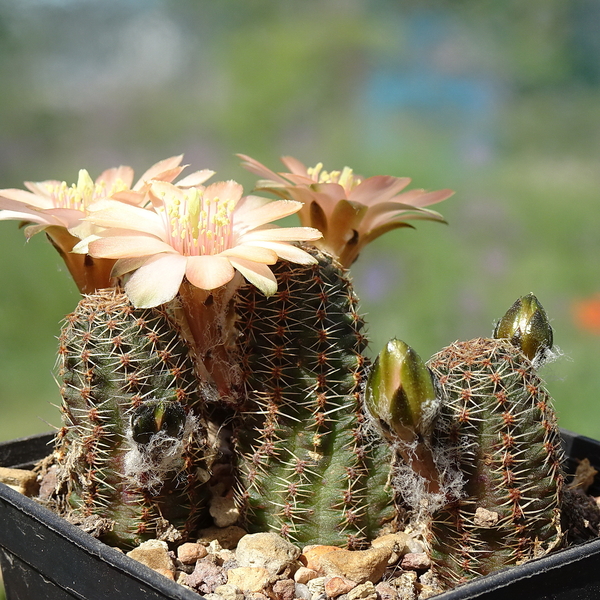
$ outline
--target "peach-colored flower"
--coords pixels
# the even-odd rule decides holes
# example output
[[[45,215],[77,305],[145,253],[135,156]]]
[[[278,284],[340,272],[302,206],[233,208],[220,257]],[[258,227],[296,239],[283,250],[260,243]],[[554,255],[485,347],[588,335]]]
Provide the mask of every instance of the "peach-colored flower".
[[[0,220],[18,220],[26,223],[25,233],[28,238],[43,230],[62,257],[80,291],[84,293],[92,293],[97,289],[111,286],[113,281],[110,275],[114,260],[103,260],[93,261],[88,257],[71,254],[71,250],[79,241],[93,233],[93,225],[85,220],[88,206],[106,197],[111,197],[125,203],[140,205],[147,201],[146,194],[150,180],[173,181],[185,167],[180,165],[183,155],[162,160],[151,167],[133,185],[134,173],[132,167],[122,166],[106,170],[94,181],[85,169],[80,170],[77,183],[70,185],[63,181],[51,180],[40,182],[24,182],[27,190],[15,189],[0,189]],[[177,185],[184,187],[201,184],[214,173],[207,170],[194,173],[179,181]]]
[[[183,156],[175,156],[156,163],[133,185],[134,170],[127,166],[122,166],[105,170],[94,182],[86,169],[80,169],[77,183],[70,185],[63,181],[50,180],[41,182],[24,182],[29,191],[18,189],[0,189],[0,216],[0,220],[15,219],[35,224],[26,228],[26,236],[30,237],[49,226],[58,226],[66,228],[71,234],[80,239],[91,233],[90,224],[83,220],[87,214],[87,207],[103,198],[114,197],[124,202],[138,204],[144,201],[144,192],[150,180],[173,181],[185,167],[180,165]],[[197,173],[192,176],[195,184],[199,184]],[[214,173],[206,171],[206,179]]]
[[[257,189],[271,192],[283,198],[291,198],[304,203],[298,214],[302,224],[318,228],[324,237],[315,244],[336,257],[345,266],[351,265],[365,245],[388,231],[403,227],[412,227],[407,220],[427,220],[445,222],[440,214],[425,207],[439,202],[452,195],[453,191],[447,189],[431,192],[420,189],[402,191],[411,182],[410,177],[375,176],[366,179],[353,173],[352,169],[346,167],[341,171],[324,171],[322,163],[309,169],[294,157],[282,157],[282,161],[290,172],[275,173],[254,159],[244,155],[239,155],[247,169],[263,178],[257,185]]]
[[[185,277],[192,285],[204,290],[212,290],[227,284],[238,271],[266,295],[272,295],[277,289],[276,279],[268,266],[281,258],[302,264],[314,264],[314,258],[289,242],[314,240],[322,236],[317,230],[305,227],[283,228],[266,224],[297,212],[302,204],[291,200],[272,201],[254,196],[242,197],[242,187],[233,181],[215,183],[206,187],[196,186],[183,189],[170,183],[152,181],[149,194],[154,208],[150,210],[112,200],[104,200],[91,207],[86,220],[103,229],[91,240],[84,240],[76,250],[87,250],[91,256],[118,259],[113,273],[120,276],[130,273],[125,284],[126,292],[135,306],[149,307],[168,302],[176,295]]]

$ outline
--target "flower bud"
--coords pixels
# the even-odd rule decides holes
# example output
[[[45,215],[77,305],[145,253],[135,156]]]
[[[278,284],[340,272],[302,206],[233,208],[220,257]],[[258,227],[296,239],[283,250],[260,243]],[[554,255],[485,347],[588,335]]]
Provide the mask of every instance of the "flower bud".
[[[392,339],[380,353],[374,364],[369,376],[366,387],[365,402],[367,409],[373,417],[379,421],[385,435],[392,439],[398,438],[407,443],[411,443],[420,435],[427,435],[431,420],[432,407],[436,405],[436,395],[431,374],[419,355],[410,347],[400,340]]]
[[[552,347],[553,343],[553,331],[545,310],[534,295],[531,293],[520,298],[514,303],[495,327],[493,337],[497,339],[504,338],[508,339],[517,347],[531,360],[541,360]]]
[[[183,435],[186,418],[185,410],[179,402],[160,400],[149,400],[134,409],[131,419],[132,436],[133,440],[139,444],[148,444],[156,434],[163,432],[170,437],[181,439]]]

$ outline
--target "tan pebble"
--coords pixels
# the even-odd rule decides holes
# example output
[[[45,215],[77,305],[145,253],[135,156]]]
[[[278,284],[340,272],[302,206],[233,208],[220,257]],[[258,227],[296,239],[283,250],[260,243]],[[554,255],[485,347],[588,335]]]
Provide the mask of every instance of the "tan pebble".
[[[397,600],[399,596],[398,590],[391,585],[387,582],[379,582],[375,587],[377,593],[380,599],[381,600]]]
[[[294,579],[296,583],[306,584],[309,581],[318,577],[318,573],[314,570],[306,567],[301,567],[294,573]]]
[[[168,546],[166,542],[155,540],[148,540],[126,554],[126,555],[156,571],[165,570],[169,570],[173,573],[175,571],[172,559],[168,553]]]
[[[402,600],[416,600],[417,596],[416,588],[418,579],[415,571],[408,571],[393,579],[388,582],[391,586],[397,590],[399,595]]]
[[[473,520],[474,524],[481,527],[486,528],[493,528],[497,525],[500,518],[500,514],[494,511],[490,511],[482,507],[477,507]]]
[[[376,582],[380,580],[386,570],[392,551],[388,545],[380,548],[373,548],[357,551],[341,550],[323,555],[320,560],[321,566],[321,570],[327,575],[341,575],[360,584],[367,582]]]
[[[347,596],[348,600],[377,600],[377,593],[374,585],[372,581],[368,581],[357,586],[348,592]]]
[[[296,596],[296,588],[294,580],[290,579],[283,579],[275,582],[272,589],[273,593],[277,600],[293,600]]]
[[[175,579],[173,571],[172,571],[168,569],[158,568],[153,570],[157,571],[156,572],[174,581]]]
[[[381,536],[375,539],[371,542],[371,546],[374,547],[391,546],[394,551],[403,554],[409,551],[408,547],[408,543],[411,538],[409,535],[403,532],[399,532]]]
[[[431,565],[431,561],[426,553],[407,553],[402,559],[401,565],[402,569],[415,571],[428,569]]]
[[[244,596],[243,592],[236,586],[231,584],[223,584],[215,588],[214,593],[218,595],[226,600],[243,600]]]
[[[234,525],[239,520],[240,516],[239,510],[235,504],[234,498],[225,496],[226,497],[213,497],[211,500],[209,510],[210,514],[213,518],[215,526],[221,528]]]
[[[443,587],[440,583],[435,574],[430,569],[419,577],[419,582],[421,590],[419,596],[419,600],[428,598],[441,593],[444,591]]]
[[[201,530],[197,542],[204,545],[208,545],[212,540],[217,540],[222,548],[229,549],[235,549],[240,539],[248,533],[240,527],[233,525],[230,526],[222,528],[216,527],[211,527]]]
[[[313,596],[320,595],[324,594],[325,584],[326,577],[318,577],[309,581],[306,585],[310,592]]]
[[[325,545],[314,545],[305,547],[299,559],[305,567],[318,572],[321,570],[321,557],[332,552],[342,551],[342,549],[338,547]]]
[[[223,563],[234,560],[236,559],[236,555],[234,551],[225,549],[222,549],[217,555],[219,559]]]
[[[268,570],[273,576],[289,572],[292,566],[296,567],[298,558],[301,552],[299,548],[276,533],[270,532],[262,532],[264,533],[249,534],[240,539],[236,551],[236,559],[240,567],[262,567]]]
[[[208,553],[206,547],[197,543],[188,542],[181,545],[177,548],[177,558],[183,563],[189,565],[194,564],[198,560],[205,557]]]
[[[259,592],[267,587],[271,580],[271,575],[269,571],[262,567],[239,567],[227,570],[227,583],[236,586],[241,590],[245,592]]]
[[[37,480],[37,475],[33,472],[28,470],[0,467],[0,482],[3,483],[14,490],[26,496],[33,496],[37,494],[39,488],[39,484]]]
[[[341,576],[336,576],[325,579],[324,591],[326,595],[331,598],[336,598],[343,594],[347,594],[351,590],[357,586],[356,582]]]

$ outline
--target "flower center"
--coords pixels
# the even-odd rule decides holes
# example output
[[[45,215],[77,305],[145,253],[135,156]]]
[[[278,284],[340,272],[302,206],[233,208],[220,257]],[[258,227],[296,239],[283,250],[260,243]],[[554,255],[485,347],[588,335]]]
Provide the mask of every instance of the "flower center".
[[[362,182],[363,178],[359,176],[354,175],[352,169],[348,167],[344,167],[341,171],[332,171],[330,172],[322,170],[323,167],[323,163],[319,163],[314,167],[307,168],[307,173],[315,182],[322,183],[336,183],[342,186],[346,192],[349,192]]]
[[[236,203],[232,199],[207,196],[203,188],[191,188],[186,190],[181,190],[181,196],[169,195],[163,195],[164,209],[159,209],[167,219],[171,245],[182,254],[186,256],[217,254],[233,246],[233,212]]]
[[[46,188],[53,200],[57,208],[64,208],[77,210],[85,212],[88,206],[96,201],[110,196],[118,192],[128,189],[127,185],[120,179],[115,181],[109,188],[104,180],[95,184],[86,169],[80,169],[77,183],[70,186],[64,181],[57,184],[46,184]]]

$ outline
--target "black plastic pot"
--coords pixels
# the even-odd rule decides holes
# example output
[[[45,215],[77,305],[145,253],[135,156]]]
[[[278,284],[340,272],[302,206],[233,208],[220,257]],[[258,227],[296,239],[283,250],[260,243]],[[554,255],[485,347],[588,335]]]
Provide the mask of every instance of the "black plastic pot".
[[[28,498],[0,484],[0,561],[8,600],[113,600],[121,598],[131,600],[197,600],[201,597],[169,580],[93,538]],[[505,600],[509,598],[526,598],[530,600],[579,600],[600,598],[600,539],[498,572],[437,596],[435,600]],[[48,454],[49,435],[41,435],[0,444],[0,466],[25,468]],[[600,471],[600,442],[563,430],[563,441],[569,464],[569,472],[573,472],[577,459],[587,458]],[[600,488],[591,491],[600,494]]]

